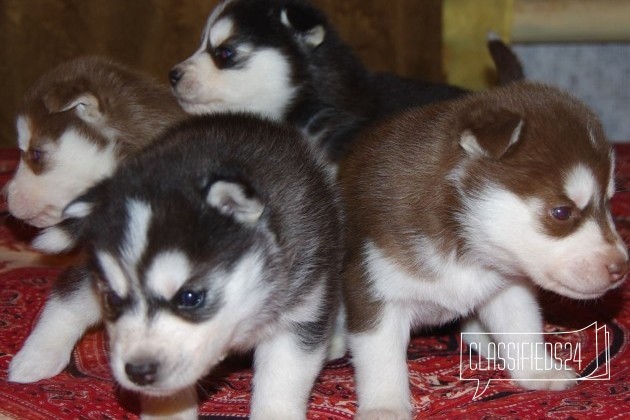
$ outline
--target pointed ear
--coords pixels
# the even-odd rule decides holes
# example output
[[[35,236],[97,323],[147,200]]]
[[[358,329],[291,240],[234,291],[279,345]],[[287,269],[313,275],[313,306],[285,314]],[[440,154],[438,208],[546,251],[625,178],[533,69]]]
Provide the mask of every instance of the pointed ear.
[[[326,34],[325,24],[323,16],[314,9],[304,5],[288,5],[281,10],[280,18],[283,25],[292,30],[299,41],[309,47],[314,48],[318,46],[324,41]]]
[[[103,115],[100,108],[100,104],[98,98],[88,90],[82,87],[80,83],[72,86],[58,86],[43,97],[44,104],[49,113],[53,114],[72,110],[80,118],[88,123],[93,123],[102,119]]]
[[[524,120],[522,116],[512,111],[502,108],[481,108],[470,112],[467,116],[460,134],[459,144],[466,152],[470,156],[474,158],[489,158],[495,160],[499,160],[520,140],[524,124]]]
[[[264,210],[264,206],[258,198],[248,193],[246,187],[239,183],[231,181],[220,180],[215,182],[210,187],[206,199],[207,203],[224,215],[234,218],[236,221],[245,225],[255,225],[260,218]]]
[[[80,240],[82,229],[87,218],[92,212],[93,204],[86,201],[82,201],[78,199],[67,206],[62,213],[63,221],[56,225],[46,229],[38,236],[33,241],[32,246],[37,249],[46,253],[54,254],[69,251],[75,247]]]

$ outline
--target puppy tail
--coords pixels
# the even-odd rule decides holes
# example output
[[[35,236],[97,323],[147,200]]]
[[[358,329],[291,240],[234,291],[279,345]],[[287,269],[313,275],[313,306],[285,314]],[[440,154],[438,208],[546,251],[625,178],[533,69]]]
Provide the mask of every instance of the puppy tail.
[[[521,63],[519,59],[512,49],[494,32],[489,32],[487,36],[487,43],[490,54],[495,64],[500,85],[507,85],[507,84],[525,79],[524,71]]]

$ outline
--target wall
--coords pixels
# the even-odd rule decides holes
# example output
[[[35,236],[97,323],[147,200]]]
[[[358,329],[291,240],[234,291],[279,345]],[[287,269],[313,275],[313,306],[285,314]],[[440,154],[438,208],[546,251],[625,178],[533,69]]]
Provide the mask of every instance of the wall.
[[[521,59],[528,78],[543,81],[564,88],[587,103],[601,117],[609,140],[616,142],[630,142],[630,64],[630,44],[626,43],[573,43],[537,44],[515,44],[514,49]]]
[[[0,142],[0,146],[15,145],[14,121],[17,104],[24,93],[39,75],[63,61],[84,54],[104,55],[151,74],[156,78],[166,83],[166,74],[173,65],[189,56],[197,47],[203,25],[216,0],[0,0]],[[354,47],[358,54],[370,68],[433,80],[441,80],[440,0],[313,0],[315,4],[323,8],[344,38]]]

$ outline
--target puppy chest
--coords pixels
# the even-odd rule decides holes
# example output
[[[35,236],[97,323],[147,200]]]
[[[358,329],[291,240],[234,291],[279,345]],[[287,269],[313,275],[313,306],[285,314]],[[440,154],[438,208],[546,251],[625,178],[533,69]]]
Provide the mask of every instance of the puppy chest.
[[[372,242],[365,245],[364,259],[365,275],[372,293],[378,300],[405,306],[415,326],[442,324],[463,316],[467,316],[499,290],[503,283],[502,279],[495,273],[482,268],[458,262],[455,256],[436,256],[431,260],[425,255],[418,254],[419,261],[418,270],[412,272],[398,261],[395,256],[390,256]]]

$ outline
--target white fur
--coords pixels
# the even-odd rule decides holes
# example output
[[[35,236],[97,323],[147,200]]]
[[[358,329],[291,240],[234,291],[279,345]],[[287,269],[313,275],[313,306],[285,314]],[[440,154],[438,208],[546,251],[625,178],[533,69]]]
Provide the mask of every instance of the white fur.
[[[113,146],[109,146],[103,149],[95,145],[76,131],[68,130],[58,139],[58,143],[47,143],[43,148],[51,168],[40,175],[34,174],[25,163],[21,162],[14,177],[8,185],[8,194],[7,198],[9,210],[15,217],[19,218],[32,225],[39,227],[47,227],[58,223],[62,218],[62,212],[67,204],[99,180],[111,174],[116,165],[116,159]],[[17,119],[22,131],[21,139],[27,136],[25,119]],[[28,140],[19,140],[23,143]]]
[[[33,247],[38,250],[47,253],[55,254],[70,250],[76,243],[75,239],[71,237],[62,229],[53,226],[44,230],[41,234],[36,237],[32,243]]]
[[[141,420],[198,420],[198,410],[197,393],[195,387],[188,387],[172,395],[167,396],[153,397],[145,395],[141,396],[142,407]]]
[[[191,263],[184,253],[177,251],[168,251],[160,253],[156,256],[147,271],[145,280],[148,289],[153,293],[169,301],[175,294],[186,282],[191,274]]]
[[[302,34],[301,33],[302,38],[307,45],[313,48],[318,46],[323,42],[325,38],[326,32],[323,26],[319,25]],[[290,22],[285,8],[281,12],[280,21],[281,19],[282,24],[289,28],[294,29]]]
[[[599,198],[599,189],[597,185],[597,182],[590,168],[589,168],[582,164],[577,164],[567,175],[565,180],[564,189],[567,195],[576,205],[579,209],[584,209],[588,203]]]
[[[407,362],[406,358],[411,326],[407,308],[397,302],[387,302],[383,309],[376,327],[368,332],[350,335],[349,345],[355,370],[359,409],[356,418],[367,419],[390,418],[401,419],[411,419],[412,409],[410,402],[410,395]],[[379,282],[387,283],[387,279],[378,279]]]
[[[18,146],[20,150],[24,152],[28,150],[31,139],[30,118],[29,120],[28,116],[21,115],[16,118],[16,126],[18,138]]]
[[[318,375],[326,355],[326,347],[323,346],[315,351],[308,352],[301,349],[293,334],[286,332],[279,332],[258,345],[255,352],[255,357],[252,401],[251,406],[251,420],[257,420],[276,419],[281,420],[306,419],[304,409],[307,405],[314,379]]]
[[[219,17],[223,12],[228,5],[235,0],[226,0],[219,3],[212,11],[205,24],[202,37],[202,42],[199,49],[197,53],[206,49],[210,38],[209,34],[211,29]]]
[[[485,299],[505,284],[504,279],[495,273],[470,263],[459,261],[454,254],[441,256],[430,241],[420,238],[417,245],[418,256],[428,267],[425,277],[419,277],[417,273],[410,273],[385,256],[382,251],[372,243],[368,243],[365,248],[364,257],[366,272],[376,299],[396,302],[407,310],[406,316],[416,325],[438,325],[446,323],[460,316],[467,316]]]
[[[231,46],[241,60],[244,56],[248,63],[243,67],[222,70],[216,67],[207,51],[218,47],[234,33],[234,23],[229,17],[219,17],[230,0],[216,7],[207,21],[200,47],[191,57],[178,65],[184,75],[173,90],[186,113],[199,114],[229,111],[244,111],[256,113],[274,119],[281,119],[295,92],[290,81],[290,65],[282,54],[274,49],[264,48],[255,49],[244,42]]]
[[[610,168],[608,185],[606,191],[607,199],[611,199],[615,193],[616,189],[615,182],[615,162],[616,162],[614,150],[611,149],[609,158],[610,162]]]
[[[122,386],[148,395],[165,396],[194,385],[199,378],[222,360],[232,348],[241,349],[250,349],[259,338],[261,333],[255,315],[260,312],[267,295],[260,281],[262,264],[257,254],[251,254],[243,257],[232,272],[222,274],[216,272],[213,281],[225,283],[223,300],[221,309],[209,320],[199,324],[186,321],[166,311],[160,311],[149,321],[145,302],[141,301],[135,309],[126,313],[114,323],[107,325],[111,346],[111,363],[114,376]],[[137,358],[150,358],[160,363],[160,370],[166,373],[153,384],[144,386],[137,386],[126,377],[125,364]],[[158,287],[153,280],[153,288]]]
[[[211,45],[216,47],[221,45],[231,36],[232,36],[234,24],[230,18],[222,18],[214,23],[210,29],[210,32],[208,38]]]
[[[92,213],[92,204],[85,202],[75,202],[66,207],[62,214],[62,218],[82,218],[86,217]]]
[[[461,135],[459,144],[471,157],[478,158],[489,157],[487,150],[479,144],[477,137],[469,130],[465,130]],[[524,124],[522,119],[515,128],[510,137],[510,139],[505,149],[506,151],[520,139],[521,132]]]
[[[509,346],[513,344],[512,348],[518,349],[514,357],[525,362],[518,364],[516,369],[510,371],[510,375],[523,387],[529,389],[539,389],[562,390],[575,385],[575,372],[555,361],[552,369],[543,369],[532,367],[531,362],[534,356],[530,351],[535,348],[543,349],[542,320],[535,294],[529,285],[519,282],[514,282],[492,297],[479,308],[479,318],[482,324],[487,327],[487,332],[491,332],[495,341]],[[545,351],[543,355],[544,359],[540,366],[550,366],[546,361],[551,359],[551,355]]]
[[[362,419],[393,418],[411,419],[407,378],[406,353],[410,329],[420,326],[438,325],[463,316],[470,316],[477,312],[480,321],[469,324],[469,329],[485,325],[498,342],[533,345],[544,342],[541,334],[514,334],[542,331],[542,323],[535,297],[529,288],[512,278],[507,278],[490,263],[484,269],[484,259],[469,262],[454,255],[441,255],[434,244],[425,238],[419,238],[416,257],[423,263],[423,271],[411,273],[386,255],[374,243],[367,243],[364,251],[365,271],[370,288],[376,299],[383,303],[377,325],[366,332],[351,335],[349,341],[355,367],[360,410],[358,417]],[[524,367],[509,373],[522,385],[531,389],[563,389],[574,384],[575,373],[558,368],[550,371],[538,371]],[[537,379],[554,379],[548,383]],[[523,352],[522,357],[526,358],[531,355]],[[494,264],[502,264],[500,259]]]
[[[93,95],[89,93],[83,93],[67,104],[60,111],[66,111],[74,108],[75,114],[84,121],[90,124],[97,125],[104,125],[105,121],[104,115],[100,112],[98,99]]]
[[[254,392],[252,398],[252,419],[304,419],[304,410],[314,381],[325,359],[327,347],[323,345],[315,351],[307,352],[301,349],[296,336],[284,326],[308,317],[318,311],[322,288],[315,288],[302,306],[284,315],[287,323],[281,322],[274,328],[269,328],[264,309],[268,302],[270,292],[267,284],[262,281],[263,263],[260,254],[251,253],[243,256],[230,272],[211,272],[207,274],[214,287],[223,291],[220,310],[209,319],[200,323],[187,322],[168,311],[159,310],[151,315],[147,303],[141,295],[136,307],[126,312],[116,321],[108,324],[112,372],[122,387],[143,393],[143,418],[194,418],[192,391],[198,379],[220,362],[232,350],[246,350],[256,346],[255,363]],[[151,263],[147,275],[147,284],[150,290],[167,299],[180,287],[192,270],[191,263],[184,255],[175,251],[158,253]],[[124,365],[135,360],[148,360],[160,363],[156,383],[139,387],[127,378]],[[174,407],[173,401],[180,401]]]
[[[147,246],[147,239],[149,227],[152,219],[152,210],[149,204],[140,201],[135,199],[129,199],[126,204],[127,216],[128,220],[123,247],[122,248],[122,255],[125,262],[129,267],[135,266],[141,257]]]
[[[281,119],[295,92],[290,81],[290,66],[284,57],[274,49],[258,49],[252,52],[250,47],[244,46],[249,53],[246,65],[241,68],[220,70],[216,66],[205,50],[197,53],[180,65],[185,72],[175,89],[175,93],[181,105],[188,113],[199,114],[229,111],[245,111],[259,114],[274,119]],[[237,49],[237,54],[244,52]]]
[[[540,223],[540,217],[546,217],[543,202],[535,199],[524,200],[516,195],[499,187],[488,186],[477,198],[469,199],[463,222],[468,241],[475,246],[474,253],[479,259],[481,264],[499,267],[503,272],[513,275],[527,276],[540,286],[571,298],[584,299],[599,297],[611,287],[610,278],[607,267],[611,260],[621,258],[627,254],[620,239],[613,245],[606,241],[598,224],[592,220],[585,220],[576,232],[564,238],[557,238],[546,235]]]
[[[589,139],[591,143],[594,147],[598,147],[600,145],[599,144],[596,137],[591,125],[590,122],[587,125],[588,132],[589,136]]]
[[[96,255],[99,261],[99,264],[105,276],[112,291],[116,293],[120,297],[126,297],[130,291],[130,287],[127,276],[119,263],[110,253],[103,251],[98,251]]]
[[[211,185],[206,201],[213,207],[225,215],[234,217],[235,220],[241,223],[249,225],[255,224],[259,219],[263,212],[264,206],[258,199],[247,197],[243,188],[240,184],[224,181],[218,181]]]
[[[459,145],[471,156],[480,158],[487,156],[486,150],[479,144],[477,139],[475,135],[469,130],[465,130],[461,135]]]
[[[77,290],[66,298],[61,299],[53,295],[47,302],[33,330],[21,349],[13,358],[9,366],[8,380],[12,382],[29,383],[52,377],[61,372],[68,364],[72,350],[80,338],[89,327],[99,322],[101,318],[101,314],[99,300],[89,281],[84,281],[81,289]]]

